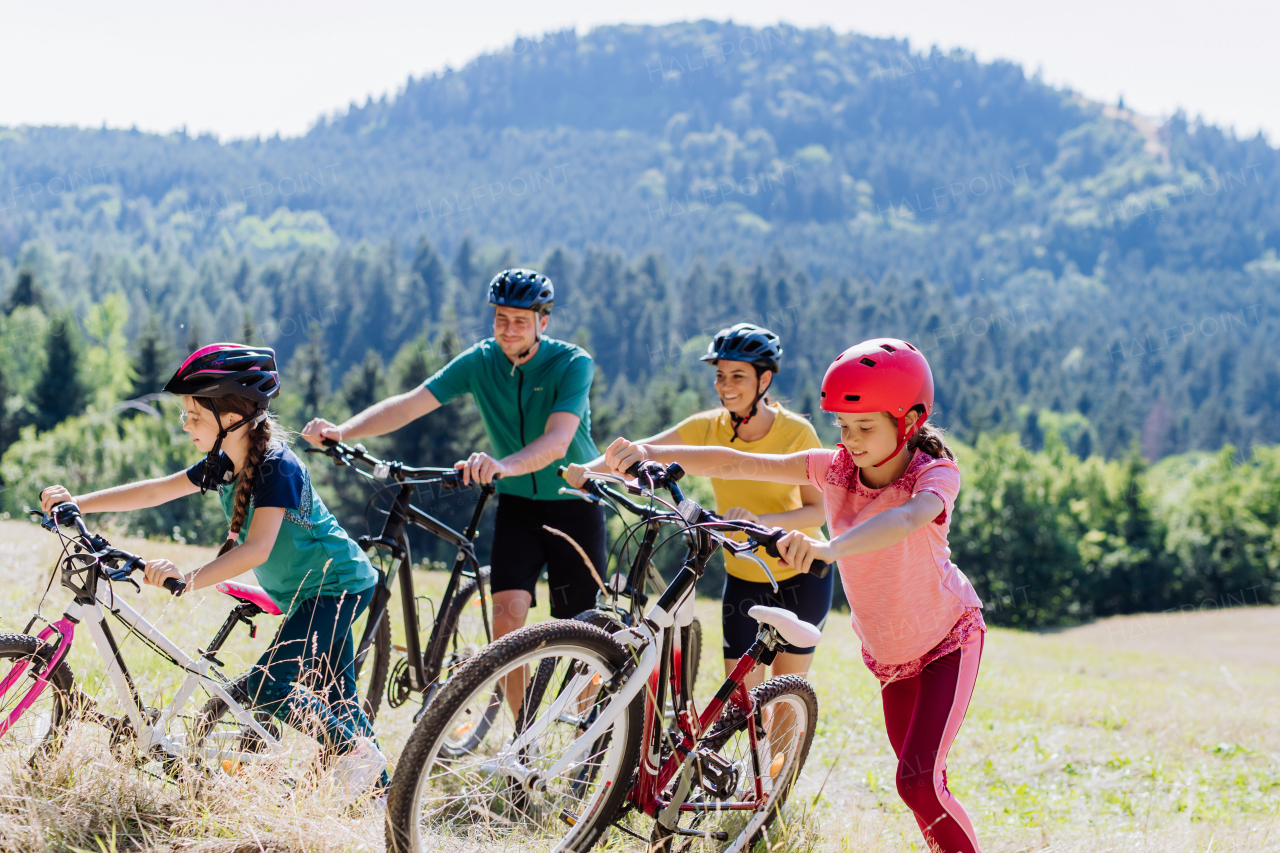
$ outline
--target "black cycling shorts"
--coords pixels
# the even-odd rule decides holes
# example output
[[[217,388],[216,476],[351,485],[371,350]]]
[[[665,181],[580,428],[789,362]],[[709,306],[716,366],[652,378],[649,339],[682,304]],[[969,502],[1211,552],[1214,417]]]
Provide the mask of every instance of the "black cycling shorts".
[[[572,537],[593,562],[603,579],[607,568],[607,546],[604,511],[601,506],[577,500],[536,500],[513,495],[499,495],[490,562],[492,591],[525,590],[531,594],[536,605],[536,583],[546,565],[550,592],[550,612],[554,618],[571,618],[595,605],[598,587],[582,558],[568,541],[543,529],[544,524]]]
[[[768,582],[754,582],[727,575],[722,597],[722,620],[724,640],[724,659],[736,660],[746,653],[759,633],[759,623],[748,615],[750,608],[756,605],[780,607],[791,611],[799,618],[821,629],[824,625],[832,603],[835,571],[831,571],[823,578],[817,578],[806,572],[778,582],[779,590],[776,594]],[[796,648],[783,644],[780,651],[797,654],[811,654],[816,647]]]

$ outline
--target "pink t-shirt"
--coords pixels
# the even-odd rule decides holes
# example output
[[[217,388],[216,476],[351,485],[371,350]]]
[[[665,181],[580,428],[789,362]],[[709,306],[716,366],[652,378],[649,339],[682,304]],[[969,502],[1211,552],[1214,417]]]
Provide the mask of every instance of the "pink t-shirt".
[[[839,559],[840,577],[852,611],[852,625],[872,659],[884,665],[904,664],[923,656],[945,638],[968,608],[983,606],[967,577],[950,560],[947,532],[960,483],[960,471],[954,462],[916,451],[902,476],[882,489],[870,489],[861,482],[857,467],[843,448],[810,450],[807,455],[807,477],[824,494],[825,510],[832,539],[882,511],[900,506],[917,493],[930,492],[940,497],[945,507],[938,517],[894,546],[874,552]]]

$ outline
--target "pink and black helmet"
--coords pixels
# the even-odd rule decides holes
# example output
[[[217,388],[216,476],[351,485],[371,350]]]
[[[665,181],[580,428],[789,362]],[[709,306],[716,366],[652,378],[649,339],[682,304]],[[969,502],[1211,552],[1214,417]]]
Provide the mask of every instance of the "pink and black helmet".
[[[274,350],[268,347],[255,347],[232,343],[216,343],[200,348],[187,358],[163,390],[176,395],[213,398],[231,396],[241,396],[252,400],[265,409],[271,399],[279,393],[280,385]]]

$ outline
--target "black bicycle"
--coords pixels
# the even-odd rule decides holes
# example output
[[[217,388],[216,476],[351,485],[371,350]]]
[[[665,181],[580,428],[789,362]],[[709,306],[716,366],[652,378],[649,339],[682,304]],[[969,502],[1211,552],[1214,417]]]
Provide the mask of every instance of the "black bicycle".
[[[461,533],[411,503],[417,487],[432,486],[451,491],[462,488],[461,472],[453,468],[414,467],[375,458],[363,446],[325,440],[323,448],[307,448],[307,452],[327,455],[339,466],[350,467],[375,486],[370,503],[391,490],[395,493],[378,536],[360,536],[356,543],[376,557],[378,580],[356,655],[357,680],[364,685],[364,710],[371,721],[375,719],[384,699],[390,708],[400,708],[417,694],[423,703],[412,719],[415,724],[436,692],[457,667],[490,642],[493,636],[487,587],[490,567],[478,565],[474,545],[482,513],[495,488],[490,483],[482,486],[468,525]],[[407,527],[421,528],[458,549],[445,590],[438,603],[433,602],[433,624],[424,649],[420,639],[423,630],[419,615],[419,602],[431,600],[415,591]],[[393,646],[388,608],[395,582],[399,587],[404,624],[404,644]],[[465,749],[470,740],[483,736],[488,720],[482,719],[474,730],[461,733],[457,749]],[[501,687],[495,686],[494,702],[501,703]],[[393,652],[402,654],[392,666]]]

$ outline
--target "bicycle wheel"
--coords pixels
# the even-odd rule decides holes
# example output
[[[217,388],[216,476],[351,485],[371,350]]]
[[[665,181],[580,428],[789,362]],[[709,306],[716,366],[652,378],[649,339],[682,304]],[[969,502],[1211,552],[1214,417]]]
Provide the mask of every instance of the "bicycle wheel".
[[[653,853],[682,853],[695,850],[734,853],[749,850],[765,833],[776,818],[804,764],[816,729],[817,699],[812,687],[799,676],[780,676],[768,680],[751,692],[765,722],[764,731],[757,729],[759,754],[753,760],[747,727],[756,723],[731,705],[703,739],[686,803],[716,804],[755,801],[754,786],[759,774],[765,806],[754,810],[682,811],[673,829],[664,827],[643,814],[632,812],[625,817],[627,829],[649,838],[648,844],[618,832],[609,842],[623,849]],[[666,795],[680,782],[677,775]],[[699,835],[681,834],[678,830]]]
[[[51,673],[46,672],[55,648],[33,636],[22,634],[0,634],[0,683],[6,687],[0,697],[0,720],[8,719],[29,693],[38,675],[46,674],[47,685],[41,693],[8,730],[0,742],[0,753],[19,763],[31,766],[60,747],[71,718],[71,698],[73,691],[73,676],[65,657]]]
[[[544,774],[612,701],[605,687],[630,658],[628,651],[603,630],[574,620],[559,620],[527,626],[494,642],[459,669],[432,702],[401,755],[389,794],[387,810],[387,849],[417,853],[460,840],[487,843],[556,837],[555,850],[587,851],[607,827],[623,801],[638,755],[641,732],[641,701],[634,701],[564,774],[547,780],[544,788],[527,789],[517,778],[523,770]],[[444,747],[492,713],[489,727],[470,751],[447,757]],[[495,684],[507,680],[523,698],[518,713],[507,700],[494,703]],[[525,730],[538,733],[516,753],[510,747]]]
[[[363,710],[370,722],[374,722],[383,701],[387,686],[392,653],[391,629],[390,622],[391,615],[389,608],[382,616],[363,665],[358,666],[356,676],[358,694],[363,697],[362,702]]]
[[[440,629],[447,639],[443,646],[439,681],[436,688],[437,693],[460,669],[465,663],[475,657],[489,642],[481,612],[481,604],[476,578],[464,578],[459,585],[457,592],[441,616]],[[487,733],[501,706],[504,695],[501,684],[495,683],[485,713],[476,718],[470,727],[446,740],[441,747],[441,756],[455,757],[475,750]],[[479,571],[484,581],[488,582],[489,566],[482,566]]]
[[[440,619],[440,629],[448,639],[442,648],[442,657],[440,662],[441,682],[447,681],[458,668],[477,654],[490,641],[481,612],[481,602],[476,578],[464,577],[460,581],[457,591],[442,613]],[[487,585],[489,581],[489,566],[481,566],[478,571],[480,579]],[[491,598],[486,594],[486,600],[491,604]]]
[[[216,695],[211,696],[196,716],[190,736],[189,758],[196,768],[207,775],[221,771],[233,775],[238,774],[246,762],[242,760],[245,755],[259,755],[267,752],[269,744],[248,725],[233,715],[226,702]],[[287,752],[282,754],[271,771],[280,783],[289,786],[314,768],[320,753],[318,742],[302,733],[297,733]],[[278,740],[287,737],[279,721],[264,711],[254,711],[253,718],[267,733]],[[242,675],[225,688],[243,709],[251,705],[245,686],[246,675]]]
[[[685,696],[689,697],[693,696],[700,665],[700,660],[702,649],[702,626],[698,617],[694,616],[689,626],[681,629],[681,666],[683,678],[683,688]]]

